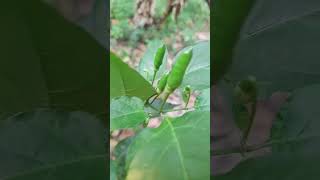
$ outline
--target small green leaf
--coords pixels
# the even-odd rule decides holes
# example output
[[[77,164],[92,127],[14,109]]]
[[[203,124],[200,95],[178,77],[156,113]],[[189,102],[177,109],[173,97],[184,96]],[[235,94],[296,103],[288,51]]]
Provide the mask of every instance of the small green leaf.
[[[141,99],[134,97],[128,97],[124,96],[119,98],[113,99],[111,100],[110,109],[110,131],[112,131],[120,129],[130,128],[134,128],[141,124],[147,120],[147,116],[144,110],[144,103]]]

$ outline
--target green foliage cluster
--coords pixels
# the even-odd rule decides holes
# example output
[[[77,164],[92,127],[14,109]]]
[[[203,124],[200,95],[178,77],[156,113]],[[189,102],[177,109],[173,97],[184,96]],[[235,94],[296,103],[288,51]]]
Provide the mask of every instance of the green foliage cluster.
[[[156,83],[152,82],[159,82],[162,76],[167,75],[167,50],[164,45],[160,42],[153,41],[136,70],[131,68],[115,55],[111,53],[110,63],[111,67],[110,78],[111,83],[110,100],[110,133],[125,129],[130,129],[136,134],[128,138],[120,141],[113,150],[111,154],[113,158],[110,164],[111,180],[132,180],[151,179],[155,180],[172,179],[209,179],[210,163],[209,155],[210,151],[210,105],[208,102],[209,96],[210,82],[201,76],[209,77],[210,58],[209,41],[199,42],[191,47],[187,47],[180,51],[174,58],[175,62],[168,76],[168,82],[165,87],[173,87],[167,95],[165,93],[160,97],[161,92],[156,93],[155,89]],[[173,112],[177,110],[177,106],[166,102],[166,98],[174,90],[187,92],[187,96],[194,92],[197,94],[195,105],[183,108],[178,110],[185,113],[178,117],[169,116],[167,112]],[[158,118],[161,122],[157,128],[146,128],[149,122],[153,118]],[[169,84],[173,80],[169,78],[174,76],[182,77],[178,83],[174,78],[174,84]],[[183,103],[188,104],[189,98],[187,97]],[[203,79],[201,84],[193,82]],[[194,73],[198,71],[204,72],[206,74]],[[188,63],[184,62],[187,54]],[[183,71],[176,72],[182,67]],[[181,66],[184,64],[185,68]]]

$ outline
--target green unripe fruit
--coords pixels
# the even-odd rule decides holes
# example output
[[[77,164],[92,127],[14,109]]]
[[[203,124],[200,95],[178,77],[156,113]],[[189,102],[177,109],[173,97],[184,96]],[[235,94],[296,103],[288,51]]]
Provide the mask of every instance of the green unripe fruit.
[[[159,81],[158,80],[157,88],[157,92],[158,94],[162,93],[166,86],[168,77],[168,72],[166,75],[165,73]]]
[[[188,103],[191,93],[191,89],[189,85],[185,87],[183,91],[183,96],[182,96],[184,101],[187,103]]]
[[[162,46],[158,48],[156,54],[155,53],[154,63],[154,67],[155,71],[158,71],[163,62],[164,57],[166,50],[166,46],[163,44]]]
[[[167,81],[167,85],[166,87],[168,92],[172,92],[181,85],[186,70],[192,58],[193,52],[192,54],[192,49],[181,53],[181,54],[177,59],[171,71]]]

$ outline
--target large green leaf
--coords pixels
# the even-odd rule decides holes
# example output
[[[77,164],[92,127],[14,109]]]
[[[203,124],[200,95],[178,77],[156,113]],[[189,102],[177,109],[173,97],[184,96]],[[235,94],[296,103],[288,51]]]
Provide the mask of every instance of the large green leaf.
[[[154,74],[154,58],[156,54],[157,50],[157,49],[164,43],[159,40],[153,40],[148,43],[148,47],[146,52],[145,53],[139,64],[138,70],[142,76],[146,79],[151,82]],[[166,72],[167,66],[167,58],[168,54],[167,50],[166,50],[163,61],[163,63],[158,71],[156,76],[156,80],[160,79],[165,72]]]
[[[186,114],[181,117],[173,119],[167,117],[158,129],[145,129],[135,138],[134,143],[130,145],[127,157],[127,180],[162,180],[166,179],[185,180],[204,180],[209,179],[210,172],[210,112],[206,111],[194,111]]]
[[[116,163],[112,160],[110,160],[110,180],[118,180],[117,175],[117,167]]]
[[[1,86],[0,95],[0,114],[30,110],[39,107],[55,107],[67,109],[75,109],[90,112],[96,114],[106,114],[107,110],[106,106],[107,92],[107,73],[108,71],[106,58],[107,56],[106,50],[98,43],[84,30],[66,20],[61,16],[52,8],[40,1],[6,1],[1,6],[1,14],[0,19],[6,24],[0,31],[1,40],[0,47],[1,60],[0,65],[0,82]]]
[[[125,139],[119,142],[115,148],[113,152],[113,153],[115,157],[115,161],[114,161],[117,167],[117,177],[121,180],[125,179],[126,173],[126,164],[125,166],[127,154],[128,150],[128,148],[130,145],[134,140],[135,136],[131,136],[131,137]]]
[[[181,87],[182,88],[188,85],[190,85],[191,89],[194,90],[199,90],[206,89],[210,87],[210,41],[203,41],[194,45],[190,47],[187,47],[182,50],[176,55],[175,59],[183,52],[191,48],[192,47],[193,49],[193,55],[189,65],[186,71]]]
[[[230,0],[215,0],[213,4],[212,30],[213,34],[213,39],[211,47],[213,51],[213,59],[212,63],[213,71],[213,77],[212,81],[214,84],[221,79],[228,69],[232,62],[233,50],[237,41],[239,37],[240,31],[252,5],[255,0],[244,0],[240,1]]]
[[[108,167],[107,161],[107,155],[104,140],[104,128],[101,122],[93,116],[87,113],[81,112],[68,112],[45,109],[41,109],[33,112],[20,113],[0,122],[0,179],[29,180],[57,179],[62,180],[77,179],[81,180],[96,179],[106,179],[108,175],[106,171]]]
[[[130,68],[128,65],[121,61],[122,60],[115,55],[116,54],[111,53],[110,56],[110,98],[112,98],[122,96],[133,96],[138,97],[143,100],[145,100],[154,94],[155,94],[155,90],[153,88],[150,83],[149,83],[139,74],[135,70]]]
[[[264,157],[249,160],[244,162],[227,174],[219,177],[214,177],[215,179],[220,180],[239,179],[237,180],[258,179],[266,180],[273,179],[285,179],[296,180],[304,178],[315,180],[320,178],[320,173],[318,169],[320,160],[319,152],[320,148],[320,121],[319,123],[320,113],[319,108],[320,97],[319,93],[320,89],[320,85],[314,85],[295,91],[292,98],[286,107],[285,113],[281,113],[284,120],[285,126],[281,130],[281,135],[276,138],[271,140],[272,153]]]
[[[250,75],[256,76],[261,88],[265,88],[267,95],[276,90],[291,90],[320,82],[320,75],[319,71],[320,63],[319,59],[320,55],[318,48],[318,39],[320,39],[320,23],[315,23],[320,21],[319,9],[320,7],[320,1],[312,0],[306,2],[298,0],[257,0],[255,5],[250,14],[243,28],[239,42],[235,50],[232,69],[230,73],[234,79],[243,79]]]
[[[91,13],[87,16],[79,19],[77,23],[86,29],[100,44],[109,49],[108,45],[109,37],[109,33],[106,33],[106,30],[109,29],[110,24],[106,22],[108,17],[109,9],[109,4],[108,6],[109,1],[101,0],[95,0],[95,5]]]
[[[130,98],[125,96],[124,97],[116,98],[117,99],[112,99],[110,106],[110,131],[112,131],[120,129],[130,128],[134,128],[146,121],[147,117],[147,115],[144,110],[144,102],[138,98],[134,97]]]

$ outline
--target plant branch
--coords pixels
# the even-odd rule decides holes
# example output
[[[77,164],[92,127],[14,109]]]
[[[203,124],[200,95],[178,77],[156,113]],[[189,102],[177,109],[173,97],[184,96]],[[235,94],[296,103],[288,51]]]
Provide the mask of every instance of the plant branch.
[[[153,86],[156,76],[157,72],[157,70],[155,70],[153,76],[151,85]]]
[[[248,138],[250,132],[252,128],[256,112],[257,99],[255,98],[253,103],[251,105],[251,111],[249,119],[249,125],[247,129],[245,130],[244,135],[241,140],[241,145],[243,146],[247,145],[245,144]]]
[[[312,135],[314,136],[298,137],[294,137],[285,139],[273,140],[267,141],[266,143],[262,144],[248,146],[244,147],[245,153],[247,153],[262,149],[263,148],[268,147],[279,144],[285,144],[296,143],[296,142],[312,138],[319,138],[319,135]],[[236,153],[241,153],[242,147],[235,147],[235,148],[220,150],[216,150],[211,151],[211,155],[213,156],[226,155]]]
[[[174,109],[166,111],[161,111],[164,113],[172,112],[179,111],[189,110],[193,110],[195,108],[183,108],[179,109]]]

